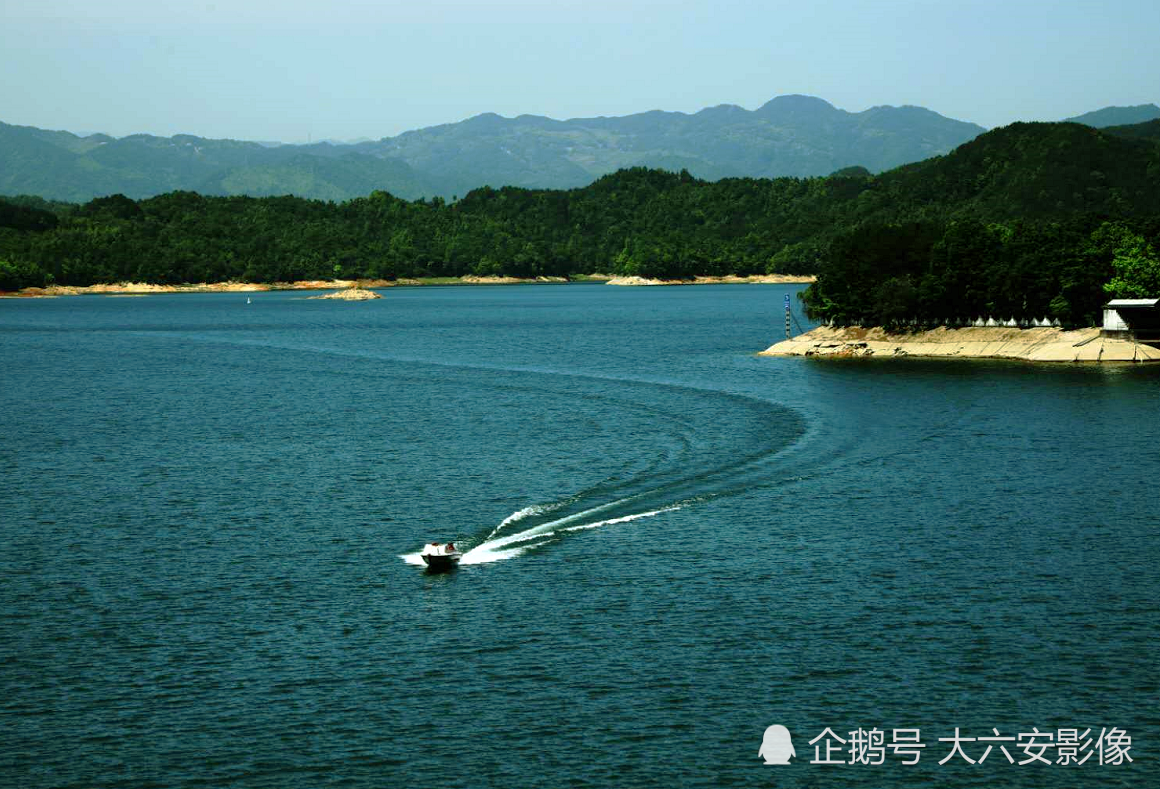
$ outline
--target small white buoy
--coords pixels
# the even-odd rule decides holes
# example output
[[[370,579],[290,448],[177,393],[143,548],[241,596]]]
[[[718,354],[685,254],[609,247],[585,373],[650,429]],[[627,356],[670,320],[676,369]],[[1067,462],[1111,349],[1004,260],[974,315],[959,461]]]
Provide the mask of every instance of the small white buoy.
[[[247,304],[251,304],[251,298],[247,297]]]

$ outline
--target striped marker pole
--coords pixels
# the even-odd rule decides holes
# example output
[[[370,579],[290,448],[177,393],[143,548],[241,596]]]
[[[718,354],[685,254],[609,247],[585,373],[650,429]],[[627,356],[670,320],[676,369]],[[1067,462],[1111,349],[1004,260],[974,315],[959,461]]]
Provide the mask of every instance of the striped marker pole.
[[[786,294],[784,299],[785,303],[785,324],[786,338],[787,340],[791,338],[790,322],[791,318],[791,308],[790,295]]]

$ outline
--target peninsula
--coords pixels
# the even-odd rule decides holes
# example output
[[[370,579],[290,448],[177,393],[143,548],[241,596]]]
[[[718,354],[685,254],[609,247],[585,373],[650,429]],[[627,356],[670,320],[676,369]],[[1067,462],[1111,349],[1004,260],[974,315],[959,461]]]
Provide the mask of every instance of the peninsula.
[[[1160,349],[1127,340],[1102,336],[1099,328],[1068,330],[1047,327],[1026,329],[999,327],[940,328],[912,333],[889,333],[882,328],[838,327],[822,326],[800,336],[777,343],[759,354],[766,356],[808,356],[889,358],[906,357],[1008,359],[1038,362],[1062,362],[1143,363],[1160,362]]]

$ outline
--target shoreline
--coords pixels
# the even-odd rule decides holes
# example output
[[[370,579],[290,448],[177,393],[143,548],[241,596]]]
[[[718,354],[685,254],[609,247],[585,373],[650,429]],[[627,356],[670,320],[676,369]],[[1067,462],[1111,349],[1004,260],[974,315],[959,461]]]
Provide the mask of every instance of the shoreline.
[[[622,286],[669,286],[692,285],[733,284],[812,284],[817,278],[811,275],[791,275],[767,274],[765,275],[752,275],[743,277],[734,275],[716,276],[697,276],[690,280],[672,280],[650,279],[634,276],[613,276],[607,278],[607,284]]]
[[[540,278],[523,280],[495,277],[466,277],[462,278],[436,278],[385,280],[381,279],[335,280],[302,280],[291,282],[262,283],[228,282],[170,285],[136,282],[125,282],[84,286],[64,286],[54,285],[43,288],[26,288],[13,292],[0,292],[0,298],[47,298],[80,295],[137,296],[176,293],[255,293],[259,292],[328,290],[333,291],[379,289],[406,286],[436,286],[452,284],[502,284],[556,282],[568,282],[562,278]]]
[[[0,291],[0,298],[51,298],[81,295],[135,296],[176,293],[250,293],[276,291],[302,291],[313,290],[382,289],[394,287],[431,287],[463,285],[582,284],[604,284],[628,286],[652,286],[730,284],[806,284],[813,281],[813,277],[777,275],[698,277],[693,280],[650,280],[637,277],[618,277],[602,274],[591,274],[572,277],[544,277],[526,278],[470,275],[462,277],[403,278],[395,280],[370,279],[352,280],[303,280],[291,282],[261,283],[230,282],[165,285],[137,282],[125,282],[84,286],[69,286],[53,285],[42,288],[26,288],[12,292]]]
[[[999,359],[1057,363],[1160,363],[1160,349],[1127,340],[1100,336],[1101,330],[1095,327],[1068,331],[1057,328],[1034,328],[1030,329],[975,327],[953,329],[944,327],[907,334],[890,334],[880,327],[871,328],[822,326],[794,338],[776,343],[757,355],[856,358],[954,358]]]

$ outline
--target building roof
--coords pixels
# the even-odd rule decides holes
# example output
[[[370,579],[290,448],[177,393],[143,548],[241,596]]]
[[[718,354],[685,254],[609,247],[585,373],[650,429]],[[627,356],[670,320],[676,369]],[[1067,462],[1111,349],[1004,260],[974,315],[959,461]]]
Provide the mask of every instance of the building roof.
[[[1154,307],[1160,302],[1160,298],[1154,298],[1150,299],[1115,299],[1108,302],[1105,307],[1114,309],[1117,308],[1129,308],[1133,307],[1137,308]]]

